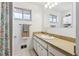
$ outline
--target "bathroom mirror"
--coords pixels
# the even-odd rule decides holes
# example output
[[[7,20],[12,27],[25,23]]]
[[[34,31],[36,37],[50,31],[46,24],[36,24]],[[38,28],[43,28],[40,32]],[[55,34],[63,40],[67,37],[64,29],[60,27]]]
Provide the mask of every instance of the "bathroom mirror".
[[[48,22],[50,27],[53,28],[59,28],[57,27],[62,28],[71,28],[72,26],[73,20],[72,16],[73,18],[73,3],[71,2],[66,2],[68,3],[62,2],[60,3],[59,3],[53,7],[45,9],[46,11],[47,9],[48,15]]]

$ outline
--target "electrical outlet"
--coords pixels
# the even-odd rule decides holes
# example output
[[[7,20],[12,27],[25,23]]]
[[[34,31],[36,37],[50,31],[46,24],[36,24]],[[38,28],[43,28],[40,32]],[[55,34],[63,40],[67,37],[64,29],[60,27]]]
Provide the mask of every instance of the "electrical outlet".
[[[21,49],[27,48],[27,45],[23,45],[22,44]]]

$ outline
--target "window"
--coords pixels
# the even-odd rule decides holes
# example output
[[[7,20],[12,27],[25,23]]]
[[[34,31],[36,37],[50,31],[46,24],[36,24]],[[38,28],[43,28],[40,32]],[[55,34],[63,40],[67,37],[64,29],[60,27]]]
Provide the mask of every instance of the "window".
[[[23,12],[23,19],[26,20],[31,20],[31,11],[29,10],[26,11],[25,9]]]
[[[22,10],[18,8],[15,8],[14,11],[13,15],[14,13],[14,19],[22,19]]]
[[[14,11],[13,15],[14,13],[14,19],[25,20],[31,20],[31,10],[27,10],[19,8],[15,8]]]
[[[57,21],[57,16],[55,15],[49,15],[49,18],[48,19],[50,23],[56,23]]]

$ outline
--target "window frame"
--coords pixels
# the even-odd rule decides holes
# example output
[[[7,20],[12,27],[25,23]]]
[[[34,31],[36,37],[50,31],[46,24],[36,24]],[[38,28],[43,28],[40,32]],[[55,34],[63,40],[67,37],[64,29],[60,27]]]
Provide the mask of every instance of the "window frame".
[[[32,15],[31,10],[27,10],[23,9],[22,13],[22,15],[23,20],[32,21]],[[23,15],[26,13],[23,13],[25,11],[29,11],[30,13],[29,12],[30,16],[30,19],[24,19],[24,16]]]
[[[18,8],[20,7],[14,7],[14,9],[18,9],[22,10],[22,19],[18,18],[14,18],[16,17],[13,18],[16,20],[23,20],[28,21],[32,21],[32,11],[28,9]],[[24,19],[24,15],[23,17],[24,13],[25,15],[24,11],[29,11],[30,13],[29,12],[30,16],[30,19]],[[14,14],[16,11],[13,11],[13,15],[14,17]],[[17,12],[17,13],[18,13],[19,12]],[[26,12],[26,14],[27,14],[27,13]]]
[[[50,14],[49,13],[48,21],[51,23],[57,23],[57,17],[56,15]],[[49,17],[51,16],[52,17],[52,21],[49,21]],[[56,22],[53,21],[53,17],[56,17],[55,20],[56,18]]]
[[[16,18],[14,17],[14,13],[18,13],[20,12],[16,12],[15,9],[19,9],[22,10],[20,8],[16,7],[14,7],[13,16],[14,19],[17,20],[23,20],[20,18]],[[23,16],[22,17],[23,19]]]

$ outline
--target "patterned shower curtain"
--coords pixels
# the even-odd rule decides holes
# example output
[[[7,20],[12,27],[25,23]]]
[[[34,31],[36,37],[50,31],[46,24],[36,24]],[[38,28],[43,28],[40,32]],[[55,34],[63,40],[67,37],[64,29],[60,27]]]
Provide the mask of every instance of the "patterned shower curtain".
[[[12,47],[11,48],[12,43],[11,40],[12,42],[12,3],[10,2],[2,2],[1,5],[1,17],[0,22],[1,20],[0,26],[1,24],[0,29],[0,55],[4,56],[8,56],[11,55],[12,51],[11,53],[12,49],[11,51]]]

